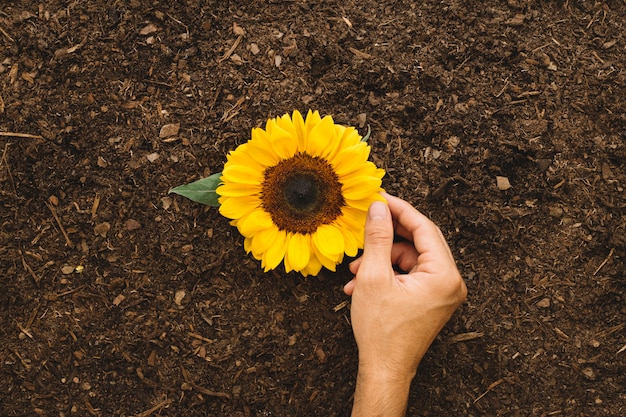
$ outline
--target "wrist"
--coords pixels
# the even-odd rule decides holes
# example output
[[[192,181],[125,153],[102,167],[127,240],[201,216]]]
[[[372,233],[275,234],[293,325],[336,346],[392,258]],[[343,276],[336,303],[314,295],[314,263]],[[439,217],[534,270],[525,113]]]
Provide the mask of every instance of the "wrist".
[[[415,374],[415,369],[411,372],[406,370],[402,371],[393,370],[387,366],[380,364],[379,365],[360,362],[357,377],[352,417],[400,417],[405,416],[411,382]]]
[[[413,366],[404,367],[387,363],[382,361],[367,361],[359,359],[358,372],[357,376],[369,382],[369,381],[388,384],[391,385],[401,385],[410,384],[416,373],[417,366],[413,367]]]

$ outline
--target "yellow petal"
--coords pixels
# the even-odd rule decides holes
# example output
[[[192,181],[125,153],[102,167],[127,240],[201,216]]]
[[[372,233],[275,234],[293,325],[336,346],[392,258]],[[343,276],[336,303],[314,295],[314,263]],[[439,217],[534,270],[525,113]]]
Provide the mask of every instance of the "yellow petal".
[[[227,161],[225,166],[230,165],[237,165],[246,166],[262,172],[265,167],[256,160],[250,152],[250,141],[241,145],[235,150],[230,152],[227,156]]]
[[[359,244],[359,241],[356,236],[357,234],[346,225],[340,220],[338,220],[337,224],[343,236],[344,240],[345,249],[344,250],[346,255],[350,257],[355,257],[361,247]],[[363,230],[361,230],[359,235],[363,235]]]
[[[292,118],[292,122],[298,139],[298,151],[303,152],[306,150],[306,143],[305,124],[304,120],[301,114],[298,110],[294,110]]]
[[[366,162],[369,156],[370,148],[364,143],[358,143],[347,148],[340,150],[331,161],[334,169],[338,176],[344,176],[360,168],[365,162],[374,165],[370,162]]]
[[[386,202],[386,200],[380,195],[378,191],[374,193],[367,198],[361,199],[352,199],[345,197],[345,205],[344,209],[348,207],[362,211],[367,212],[371,203],[375,201],[379,201]],[[384,191],[381,188],[380,191]]]
[[[318,275],[322,267],[321,263],[313,253],[312,253],[308,264],[305,268],[300,271],[302,275],[306,277],[310,275],[314,276]]]
[[[245,249],[246,253],[250,253],[251,251],[251,247],[253,239],[250,237],[246,237],[244,240],[244,251]]]
[[[325,224],[319,226],[312,239],[314,244],[323,255],[330,259],[338,259],[344,252],[345,246],[343,234],[333,225]]]
[[[339,138],[340,146],[340,150],[357,144],[362,143],[362,138],[358,132],[355,127],[347,127],[340,125],[336,125],[335,128],[337,132],[337,137]],[[368,145],[365,143],[366,147]]]
[[[275,227],[273,227],[268,229],[260,231],[251,238],[252,239],[249,245],[249,251],[247,248],[246,251],[251,252],[255,258],[261,260],[263,259],[263,255],[276,239],[279,230]]]
[[[306,267],[310,259],[310,235],[305,235],[298,233],[289,233],[287,239],[288,240],[285,258],[285,264],[287,272],[290,271],[289,267],[296,271],[300,271]]]
[[[310,132],[311,129],[322,120],[318,111],[314,111],[309,110],[307,113],[305,120],[305,132]]]
[[[361,199],[363,200],[355,200],[347,199],[346,197],[345,202],[346,206],[366,212],[371,204],[370,200]]]
[[[260,200],[256,197],[220,197],[219,200],[220,204],[219,211],[223,216],[232,219],[238,219],[251,211],[260,207]]]
[[[265,211],[261,209],[257,209],[252,211],[238,221],[237,226],[238,230],[244,237],[248,237],[252,236],[261,231],[273,227],[275,227],[269,214]]]
[[[287,242],[286,241],[286,231],[278,230],[274,239],[270,244],[269,248],[265,252],[263,255],[262,264],[266,273],[269,270],[274,269],[280,264],[283,259],[285,255]]]
[[[252,196],[260,194],[262,188],[261,185],[255,184],[223,183],[217,187],[216,192],[219,196],[234,197]]]
[[[344,232],[344,234],[350,233],[354,238],[359,249],[363,248],[364,229],[367,213],[367,209],[371,203],[366,201],[366,210],[361,210],[350,207],[344,207],[342,210],[344,214],[337,221]],[[346,249],[346,253],[348,253],[348,249]]]
[[[343,254],[336,258],[331,259],[325,256],[319,249],[314,243],[312,246],[313,252],[322,265],[327,269],[331,271],[336,271],[336,265],[341,262],[343,258]]]
[[[289,114],[284,114],[283,116],[276,118],[276,124],[281,128],[289,133],[293,138],[297,138],[297,132],[293,122]]]
[[[276,165],[280,160],[279,156],[275,153],[270,145],[270,141],[260,140],[254,140],[247,143],[248,145],[250,156],[254,159],[261,165],[265,168]]]
[[[345,227],[354,232],[362,232],[364,228],[367,212],[371,203],[370,201],[367,201],[368,207],[364,210],[357,209],[349,206],[341,208],[343,215],[339,219]]]
[[[296,137],[292,136],[289,132],[276,125],[270,133],[271,139],[271,145],[274,152],[282,159],[286,159],[292,157],[296,153],[298,145],[298,141]]]
[[[336,136],[335,126],[331,116],[326,116],[317,124],[309,132],[306,152],[311,155],[327,158],[329,155],[333,155],[339,143]]]
[[[375,177],[367,176],[365,177],[354,177],[343,182],[342,190],[342,194],[346,200],[361,200],[372,196],[380,191],[380,187],[382,183],[381,179]]]
[[[257,185],[261,183],[263,179],[263,172],[250,166],[226,163],[222,172],[222,183],[234,182],[244,184],[248,184]]]

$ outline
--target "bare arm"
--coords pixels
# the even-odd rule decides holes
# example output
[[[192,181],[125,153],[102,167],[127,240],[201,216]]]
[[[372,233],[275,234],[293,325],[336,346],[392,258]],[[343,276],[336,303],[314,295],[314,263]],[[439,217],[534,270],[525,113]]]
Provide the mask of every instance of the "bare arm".
[[[389,206],[382,203],[373,203],[368,214],[365,231],[364,255],[349,266],[356,277],[344,287],[345,293],[352,296],[351,314],[353,330],[359,351],[359,367],[352,416],[401,416],[405,414],[410,385],[419,363],[430,345],[455,310],[465,299],[467,291],[448,246],[438,227],[404,200],[385,194]],[[394,234],[404,237],[408,242],[394,243]],[[394,271],[395,266],[408,273],[400,275]]]

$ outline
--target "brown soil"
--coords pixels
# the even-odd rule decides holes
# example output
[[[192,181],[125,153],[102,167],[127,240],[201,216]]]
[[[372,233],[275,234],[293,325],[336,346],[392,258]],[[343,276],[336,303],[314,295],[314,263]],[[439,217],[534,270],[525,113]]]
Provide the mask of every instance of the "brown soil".
[[[351,278],[346,268],[309,279],[280,271],[264,274],[257,261],[245,254],[240,235],[215,210],[166,193],[170,188],[220,171],[227,152],[248,139],[251,128],[294,109],[317,109],[342,123],[372,129],[373,160],[387,171],[384,188],[412,202],[441,226],[451,245],[471,294],[440,336],[421,365],[411,393],[409,416],[622,416],[626,414],[626,265],[626,2],[486,0],[422,2],[408,0],[204,1],[4,1],[0,14],[0,416],[98,416],[344,416],[350,411],[357,360],[349,319],[349,301],[340,288]],[[179,132],[160,138],[162,126],[179,123]]]

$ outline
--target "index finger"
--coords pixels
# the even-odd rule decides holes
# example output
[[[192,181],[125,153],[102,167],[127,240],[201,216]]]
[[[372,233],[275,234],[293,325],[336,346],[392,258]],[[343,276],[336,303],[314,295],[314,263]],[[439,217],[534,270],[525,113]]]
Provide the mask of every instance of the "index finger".
[[[427,217],[420,212],[407,202],[397,197],[385,193],[384,196],[388,203],[392,216],[397,222],[398,226],[397,233],[413,242],[418,254],[422,255],[431,252],[435,255],[438,254],[444,255],[454,262],[451,251],[443,235],[438,227]]]

